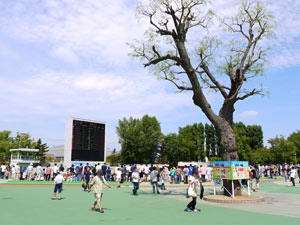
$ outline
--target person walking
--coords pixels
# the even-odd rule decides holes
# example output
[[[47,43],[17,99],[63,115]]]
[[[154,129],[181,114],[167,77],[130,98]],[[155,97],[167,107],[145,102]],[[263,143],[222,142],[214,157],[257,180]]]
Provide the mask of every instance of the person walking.
[[[198,182],[197,176],[198,178],[198,172],[194,171],[193,172],[191,176],[189,176],[188,194],[188,196],[192,198],[192,201],[189,203],[184,211],[189,212],[198,212],[198,210],[194,207],[196,207],[197,193],[196,187]]]
[[[49,181],[51,177],[52,169],[49,164],[46,169],[46,180]]]
[[[133,185],[134,185],[133,190],[133,195],[136,196],[138,195],[137,190],[138,192],[139,186],[139,179],[140,179],[139,175],[138,168],[135,167],[131,176]]]
[[[159,175],[157,170],[156,167],[154,167],[150,174],[151,183],[153,188],[153,193],[154,195],[156,191],[157,194],[160,194],[158,187],[158,177]]]
[[[166,190],[166,188],[165,184],[168,179],[168,171],[166,167],[163,167],[163,168],[160,174],[161,182],[161,190]]]
[[[182,170],[179,166],[176,170],[175,177],[175,182],[176,184],[180,184],[182,179]]]
[[[206,182],[206,171],[205,167],[202,166],[204,165],[200,165],[200,171],[201,177],[203,182]]]
[[[33,172],[33,168],[34,170],[33,165],[31,162],[27,169],[27,177],[30,182],[32,180]]]
[[[174,166],[173,168],[171,168],[170,172],[171,180],[171,184],[175,184],[175,178],[176,170]]]
[[[59,172],[59,169],[56,163],[55,163],[53,167],[53,180]]]
[[[60,173],[58,173],[54,179],[55,186],[54,191],[54,192],[52,200],[55,200],[56,198],[56,194],[58,190],[59,193],[58,200],[61,200],[62,184],[63,186],[64,178],[62,174],[63,172],[64,171],[60,171]]]
[[[106,180],[109,182],[111,178],[111,169],[108,165],[108,167],[106,171]]]
[[[101,168],[103,176],[106,177],[107,166],[105,162],[104,165],[103,164]]]
[[[292,186],[296,187],[295,186],[295,180],[297,172],[298,171],[294,168],[296,167],[292,167],[291,171],[290,172],[290,177],[292,184]]]
[[[6,170],[6,165],[5,164],[1,165],[1,169],[0,167],[1,173],[1,179],[4,179]]]
[[[78,169],[78,181],[82,181],[83,179],[83,166],[81,162]]]
[[[257,168],[258,167],[252,167],[251,171],[252,187],[252,191],[254,192],[258,192],[259,186],[259,181],[260,177],[259,172]]]
[[[122,173],[121,168],[117,168],[117,171],[115,172],[116,174],[116,180],[118,184],[117,188],[118,188],[122,187],[120,185],[122,178]]]
[[[100,212],[103,213],[104,213],[104,211],[101,205],[101,201],[103,196],[103,183],[109,188],[111,188],[110,184],[109,186],[108,184],[104,177],[102,173],[102,170],[98,170],[97,172],[97,176],[94,177],[88,190],[88,194],[90,192],[92,187],[94,187],[94,192],[95,200],[91,208],[93,212],[94,211],[96,210],[96,204],[98,207]]]
[[[85,171],[83,179],[85,182],[84,191],[86,191],[86,189],[89,189],[90,175],[91,177],[90,167],[87,167],[86,171]]]
[[[42,171],[42,167],[39,165],[41,164],[39,164],[36,169],[37,177],[36,181],[37,180],[38,181],[42,180],[42,175],[43,175]]]

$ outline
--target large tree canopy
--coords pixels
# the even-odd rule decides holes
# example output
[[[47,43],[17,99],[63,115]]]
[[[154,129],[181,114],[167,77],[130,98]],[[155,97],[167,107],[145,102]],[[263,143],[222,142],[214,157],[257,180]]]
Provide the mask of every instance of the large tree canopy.
[[[235,103],[257,94],[263,94],[261,87],[252,87],[246,83],[263,73],[268,48],[264,47],[263,40],[273,37],[272,28],[276,25],[272,16],[260,1],[240,1],[235,16],[222,18],[210,10],[206,0],[150,0],[138,5],[137,12],[140,17],[147,17],[151,27],[145,32],[145,40],[137,40],[130,45],[133,49],[132,56],[138,58],[143,61],[145,67],[149,67],[159,78],[169,81],[181,91],[192,91],[194,104],[201,108],[201,109],[216,128],[223,154],[223,160],[238,160],[235,136],[232,128],[234,107]],[[218,113],[213,110],[203,89],[210,89],[219,93],[224,100]],[[221,24],[219,31],[223,31],[222,27],[227,29],[222,34],[222,40],[219,40],[220,35],[213,35],[215,26],[212,24],[217,21]]]
[[[119,137],[119,142],[122,148],[121,151],[121,161],[124,163],[154,163],[160,148],[162,134],[161,131],[160,124],[156,118],[146,115],[139,119],[135,119],[131,117],[128,119],[119,120],[119,124],[117,128],[117,133]]]

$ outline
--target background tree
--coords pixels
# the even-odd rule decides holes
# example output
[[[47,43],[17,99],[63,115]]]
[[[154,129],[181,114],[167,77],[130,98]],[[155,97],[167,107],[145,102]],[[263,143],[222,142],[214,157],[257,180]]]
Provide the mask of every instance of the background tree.
[[[182,128],[179,128],[179,132],[178,137],[182,148],[186,149],[184,150],[188,157],[184,157],[187,158],[187,161],[197,161],[202,160],[203,162],[205,158],[204,141],[205,143],[204,131],[204,127],[202,123],[198,124],[196,123],[192,125],[188,125]]]
[[[29,133],[23,133],[17,132],[17,134],[12,140],[14,147],[15,148],[35,148],[36,143],[35,143],[34,139],[32,139]]]
[[[266,38],[273,37],[272,29],[274,25],[272,17],[260,1],[242,1],[236,15],[230,18],[220,18],[222,25],[226,26],[229,32],[234,34],[233,39],[223,44],[209,33],[210,25],[212,21],[213,13],[207,10],[204,14],[206,0],[150,0],[145,4],[139,4],[137,14],[148,19],[151,27],[145,33],[146,40],[130,45],[133,49],[132,56],[144,61],[144,66],[149,68],[161,78],[170,81],[181,91],[192,91],[194,104],[199,107],[215,127],[219,138],[224,160],[238,160],[235,134],[232,127],[234,108],[236,103],[256,94],[262,94],[262,90],[254,88],[247,91],[244,84],[253,78],[263,74],[264,65],[267,49],[263,48],[261,41]],[[219,113],[214,112],[204,92],[204,87],[220,93],[224,100]],[[198,43],[194,44],[192,32],[201,38]],[[225,52],[217,61],[215,56],[221,54]],[[226,75],[228,78],[227,82],[223,82]],[[192,49],[188,48],[187,43],[193,47]]]
[[[181,143],[177,134],[175,133],[171,133],[167,135],[163,137],[163,139],[161,151],[160,160],[161,163],[168,163],[172,166],[177,166],[178,162],[181,161],[189,161],[189,150],[185,148],[182,147]]]
[[[300,160],[300,132],[298,129],[297,131],[292,133],[288,138],[287,140],[293,143],[297,149],[296,152],[297,162],[299,162]]]
[[[45,163],[46,159],[46,153],[50,150],[48,150],[49,148],[46,143],[42,143],[42,140],[39,138],[35,144],[34,147],[35,149],[39,149],[39,153],[38,151],[37,154],[36,154],[39,159],[41,163]]]
[[[13,145],[12,142],[12,138],[10,137],[11,133],[10,131],[7,131],[3,130],[5,131],[0,131],[0,163],[7,163],[7,162],[10,158],[10,154],[9,150],[11,149]]]
[[[141,120],[130,117],[129,119],[124,118],[123,120],[119,120],[119,124],[117,128],[117,133],[119,137],[119,142],[121,145],[121,158],[123,163],[154,163],[159,153],[161,142],[161,138],[162,136],[161,131],[160,124],[155,117],[150,117],[146,114]]]
[[[268,141],[271,146],[270,148],[270,152],[273,156],[273,163],[278,163],[282,164],[287,163],[296,163],[295,154],[297,151],[295,144],[287,140],[282,136],[278,137],[277,135],[277,137],[269,140]]]
[[[113,150],[110,155],[106,157],[106,162],[110,163],[111,166],[118,166],[121,162],[121,155],[120,153],[115,150],[117,149],[113,149]]]
[[[42,142],[41,138],[36,141],[32,138],[31,137],[29,133],[21,133],[17,132],[17,134],[15,137],[11,137],[11,132],[9,131],[1,131],[0,134],[0,162],[4,163],[8,163],[10,160],[10,156],[11,154],[9,150],[11,149],[20,148],[35,148],[41,150],[35,154],[39,159],[42,163],[46,161],[47,161],[46,158],[45,153],[48,151],[48,147],[46,143],[42,143]]]

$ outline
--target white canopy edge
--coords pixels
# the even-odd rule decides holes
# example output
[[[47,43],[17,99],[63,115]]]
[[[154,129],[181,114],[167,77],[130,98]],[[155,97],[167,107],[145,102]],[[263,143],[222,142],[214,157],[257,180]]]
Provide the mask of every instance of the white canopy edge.
[[[39,152],[39,149],[34,149],[24,148],[20,148],[18,149],[10,149],[10,152]]]

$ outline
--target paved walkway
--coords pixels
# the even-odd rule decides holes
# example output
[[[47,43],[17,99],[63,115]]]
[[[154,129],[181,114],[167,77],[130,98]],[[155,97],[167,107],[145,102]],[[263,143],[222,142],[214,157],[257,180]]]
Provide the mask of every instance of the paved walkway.
[[[300,187],[287,187],[291,192],[296,191],[296,194],[292,193],[281,193],[260,191],[254,194],[264,197],[264,202],[253,203],[233,204],[217,203],[209,202],[198,199],[197,198],[198,204],[203,204],[222,207],[240,210],[249,212],[253,212],[274,215],[287,216],[289,217],[300,218]],[[169,198],[179,199],[182,200],[186,200],[185,194],[186,188],[178,188],[174,189],[169,189],[162,193],[162,196]],[[213,194],[213,187],[205,187],[205,195],[209,195]],[[144,188],[143,191],[151,193],[152,189],[148,188]],[[269,185],[279,185],[273,183],[271,184],[266,184],[267,186],[266,188],[267,190]],[[263,190],[265,185],[261,185]],[[218,191],[221,193],[221,190]]]

